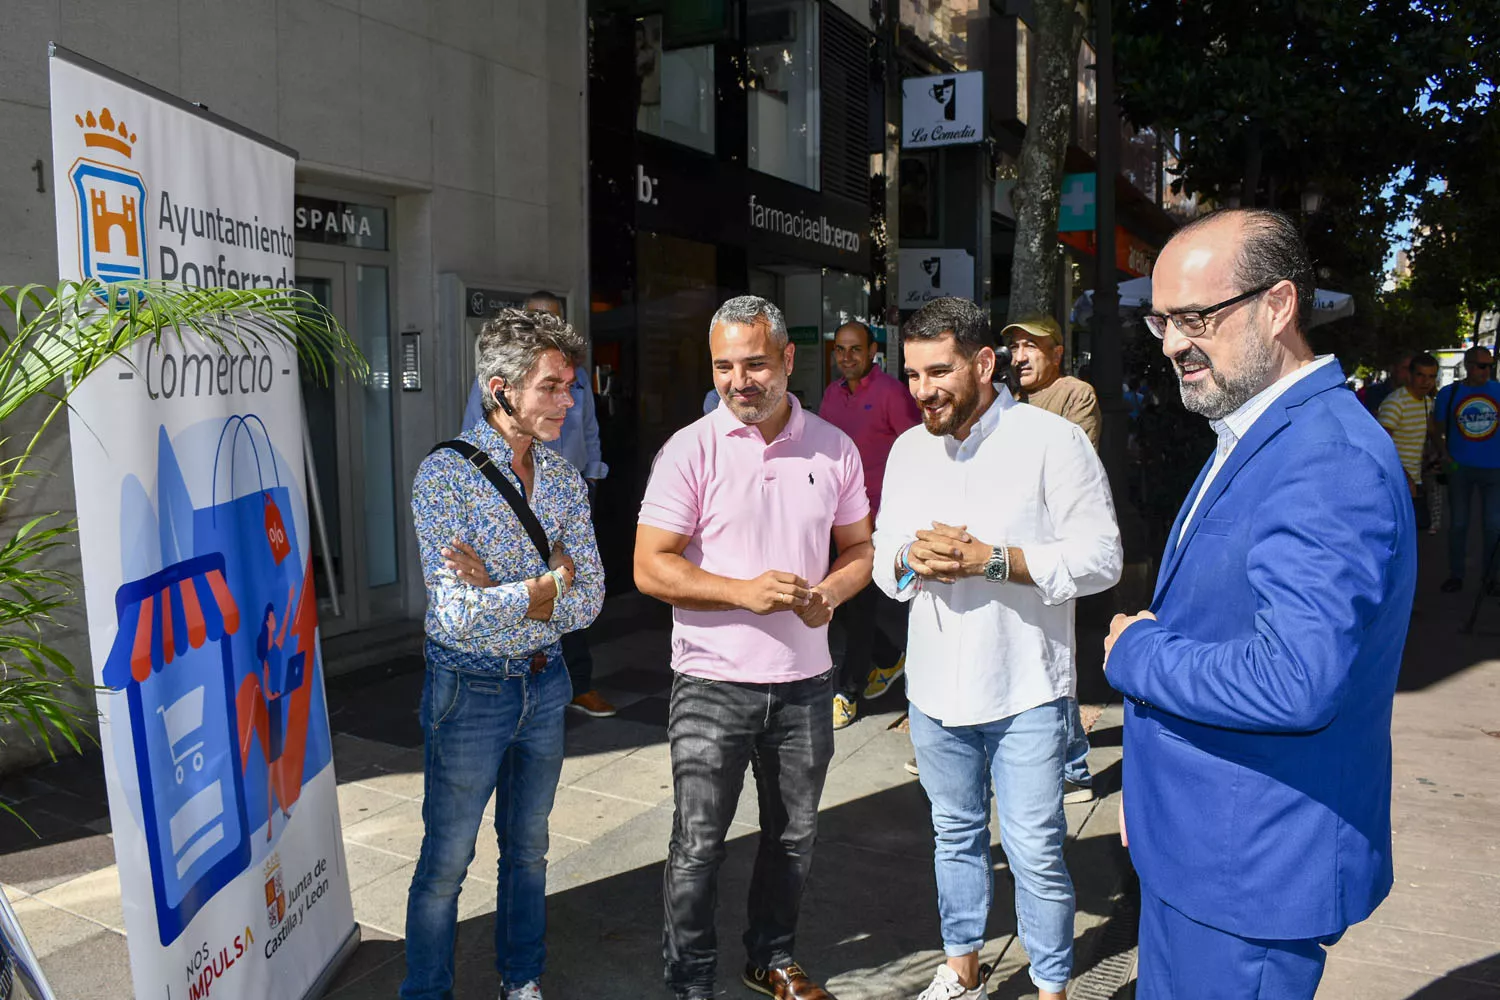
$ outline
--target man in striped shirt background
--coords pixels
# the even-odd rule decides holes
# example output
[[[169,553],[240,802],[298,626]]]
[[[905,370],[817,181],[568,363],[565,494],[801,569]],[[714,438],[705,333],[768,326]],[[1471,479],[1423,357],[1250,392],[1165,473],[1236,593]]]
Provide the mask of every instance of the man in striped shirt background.
[[[1421,493],[1423,451],[1431,423],[1431,397],[1436,385],[1438,362],[1430,353],[1419,353],[1412,358],[1410,382],[1393,390],[1381,404],[1378,411],[1379,422],[1393,437],[1416,509],[1418,528],[1426,528],[1429,522],[1429,514]]]

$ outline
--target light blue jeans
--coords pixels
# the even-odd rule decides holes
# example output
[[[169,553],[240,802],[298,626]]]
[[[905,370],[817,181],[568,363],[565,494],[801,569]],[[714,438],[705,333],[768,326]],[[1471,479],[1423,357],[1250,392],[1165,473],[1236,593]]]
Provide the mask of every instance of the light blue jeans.
[[[1016,883],[1015,904],[1019,936],[1031,961],[1030,977],[1038,989],[1060,993],[1072,975],[1075,892],[1062,855],[1067,822],[1063,810],[1063,772],[1069,733],[1069,699],[1060,699],[1013,716],[981,725],[947,727],[923,714],[914,703],[910,708],[910,736],[916,752],[921,783],[931,803],[940,922],[945,954],[953,958],[980,951],[993,894],[989,818],[992,789],[995,795],[1002,843]]]
[[[1067,700],[1068,712],[1068,741],[1065,762],[1065,777],[1067,781],[1080,786],[1092,786],[1093,779],[1089,769],[1087,759],[1090,748],[1089,735],[1082,724],[1079,704],[1076,698],[1071,698]]]

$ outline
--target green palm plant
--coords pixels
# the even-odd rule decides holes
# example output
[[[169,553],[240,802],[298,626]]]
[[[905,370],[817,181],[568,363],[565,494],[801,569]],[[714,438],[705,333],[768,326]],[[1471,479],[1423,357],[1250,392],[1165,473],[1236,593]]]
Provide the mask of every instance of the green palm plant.
[[[56,567],[61,548],[71,546],[76,524],[54,512],[24,518],[13,528],[5,526],[17,490],[26,478],[40,473],[29,466],[38,443],[67,406],[71,393],[102,365],[143,341],[194,334],[221,348],[265,348],[277,344],[295,347],[304,369],[323,382],[335,368],[363,377],[368,367],[350,338],[328,311],[301,290],[201,288],[163,281],[103,283],[87,281],[48,286],[0,286],[0,427],[14,427],[13,416],[27,406],[29,432],[18,441],[19,451],[0,461],[0,724],[10,724],[40,743],[54,756],[53,738],[58,735],[77,752],[89,712],[67,696],[81,687],[74,664],[48,640],[58,612],[73,602],[75,581]],[[13,443],[9,436],[0,436],[0,448]]]

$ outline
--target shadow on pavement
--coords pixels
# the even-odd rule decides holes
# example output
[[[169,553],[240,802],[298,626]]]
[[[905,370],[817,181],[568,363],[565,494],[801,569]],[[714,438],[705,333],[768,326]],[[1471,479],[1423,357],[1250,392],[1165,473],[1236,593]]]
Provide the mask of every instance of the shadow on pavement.
[[[920,990],[941,958],[928,805],[919,785],[911,781],[826,810],[821,813],[816,860],[802,906],[797,959],[821,982],[856,973],[840,985],[868,999],[906,1000]],[[661,862],[656,862],[549,895],[548,970],[544,984],[549,997],[627,1000],[669,995],[661,982]],[[744,956],[739,940],[758,833],[732,839],[719,878],[719,986],[730,996],[752,996],[737,983]],[[1100,915],[1111,913],[1124,851],[1115,837],[1097,836],[1068,843],[1068,864],[1074,875],[1080,911]],[[342,1000],[389,995],[404,972],[402,941],[366,941],[328,994]],[[492,913],[462,921],[458,931],[455,996],[486,996],[496,991]],[[1003,857],[997,851],[995,893],[986,938],[997,942],[1015,933],[1012,881]],[[993,995],[1000,1000],[1035,992],[1023,968]],[[661,824],[647,821],[617,831],[623,837],[662,836]],[[1024,962],[1018,945],[1012,945],[1005,968]],[[1079,955],[1089,957],[1090,934],[1081,939]],[[494,891],[487,884],[472,891]]]
[[[1500,995],[1500,952],[1486,958],[1450,972],[1438,980],[1410,995],[1409,1000],[1491,1000]]]

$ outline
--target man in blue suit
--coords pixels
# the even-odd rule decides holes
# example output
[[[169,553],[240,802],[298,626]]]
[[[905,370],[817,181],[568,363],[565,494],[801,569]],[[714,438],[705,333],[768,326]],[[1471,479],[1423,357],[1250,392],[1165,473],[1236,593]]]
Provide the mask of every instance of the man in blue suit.
[[[1139,1000],[1311,1000],[1322,975],[1326,946],[1375,909],[1392,886],[1390,823],[1392,702],[1412,605],[1416,570],[1413,509],[1394,444],[1350,392],[1335,357],[1315,358],[1304,338],[1314,293],[1311,267],[1294,223],[1271,210],[1229,210],[1196,221],[1173,236],[1155,265],[1150,325],[1176,369],[1185,407],[1212,420],[1219,442],[1171,531],[1150,611],[1115,618],[1106,647],[1106,677],[1126,698],[1122,829],[1141,880]]]

